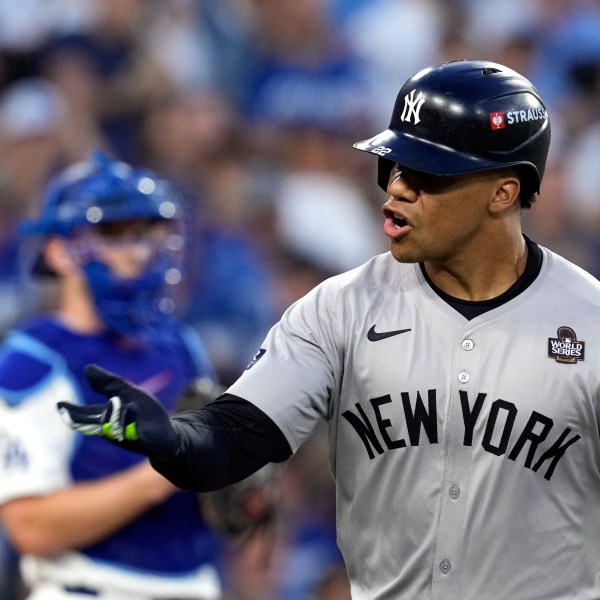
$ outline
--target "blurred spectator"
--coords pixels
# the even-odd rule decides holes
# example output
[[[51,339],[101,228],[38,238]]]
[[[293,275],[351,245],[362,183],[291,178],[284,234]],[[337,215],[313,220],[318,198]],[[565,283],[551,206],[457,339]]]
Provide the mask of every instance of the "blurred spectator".
[[[0,0],[0,88],[24,77],[33,77],[39,75],[39,58],[40,50],[48,37],[56,32],[68,30],[72,27],[79,27],[91,17],[94,0]]]
[[[213,168],[218,166],[218,160],[232,152],[236,152],[236,157],[241,156],[240,147],[246,145],[243,127],[233,103],[225,94],[214,88],[199,86],[192,86],[166,94],[160,101],[151,106],[140,124],[142,144],[145,161],[164,172],[193,194],[197,190],[202,190],[212,182],[207,178]],[[219,209],[219,202],[214,206],[207,207],[207,212]]]
[[[0,94],[0,324],[0,332],[4,332],[8,326],[34,306],[30,294],[24,293],[27,284],[22,278],[17,230],[17,223],[26,216],[46,181],[63,160],[64,145],[62,139],[62,128],[68,117],[68,105],[59,91],[43,79],[31,77],[20,79],[6,87]]]
[[[138,131],[140,120],[148,108],[168,91],[172,83],[168,75],[149,50],[148,29],[152,8],[157,4],[139,0],[96,0],[94,18],[89,26],[75,31],[52,36],[44,46],[41,55],[41,72],[65,90],[73,105],[82,110],[87,109],[91,124],[97,123],[110,150],[127,160],[135,160],[139,155]]]
[[[284,272],[289,266],[289,260],[294,256],[298,267],[311,266],[313,273],[322,279],[359,265],[384,249],[379,229],[379,211],[381,206],[360,183],[361,176],[365,174],[365,166],[351,145],[363,125],[340,116],[328,124],[320,121],[317,114],[314,122],[290,123],[279,134],[277,149],[277,176],[271,184],[274,235],[281,250],[275,255],[275,262]],[[295,271],[281,274],[286,286],[290,285]],[[299,296],[294,298],[284,293],[281,300],[296,300]],[[307,274],[301,268],[298,275]]]
[[[358,265],[381,249],[375,218],[375,208],[361,186],[360,164],[351,142],[370,126],[368,80],[364,64],[339,29],[332,27],[330,5],[326,0],[279,1],[271,0],[254,0],[254,53],[245,77],[241,80],[240,109],[250,131],[252,148],[261,155],[270,172],[269,199],[272,206],[273,254],[275,263],[287,268],[291,257],[296,257],[299,263],[311,264],[315,272],[327,276]],[[288,274],[284,273],[285,283],[289,284]]]
[[[368,107],[365,95],[367,81],[364,66],[348,45],[345,38],[328,20],[328,0],[254,0],[255,15],[253,35],[255,53],[240,83],[240,109],[253,126],[253,132],[272,129],[278,132],[289,125],[316,124],[332,128],[364,118],[364,112]]]
[[[12,206],[16,213],[23,215],[30,200],[36,196],[62,158],[61,132],[68,115],[68,105],[58,89],[40,78],[29,78],[19,80],[4,90],[0,96],[0,152],[2,159],[0,166],[0,183],[4,194],[3,207]]]
[[[569,147],[571,151],[566,159],[564,176],[566,180],[570,198],[570,210],[575,217],[580,227],[587,231],[591,228],[597,234],[600,229],[600,171],[597,167],[596,162],[600,152],[600,110],[595,115],[588,112],[589,117],[585,128]],[[600,98],[600,94],[595,102],[596,107]]]
[[[244,81],[245,73],[253,65],[256,48],[253,37],[253,30],[256,19],[256,12],[253,0],[190,0],[198,15],[193,19],[198,25],[198,42],[202,50],[203,58],[208,58],[210,65],[202,64],[198,70],[204,76],[208,75],[210,79],[208,85],[226,94],[233,99],[239,100],[240,91],[240,81]]]
[[[312,600],[351,600],[350,588],[346,572],[343,565],[336,565],[324,574],[317,586]]]
[[[224,383],[231,383],[249,363],[276,317],[270,292],[272,276],[265,257],[253,241],[241,230],[231,229],[206,221],[196,228],[197,238],[195,245],[195,275],[188,309],[183,320],[195,327],[205,340],[216,369]]]
[[[533,61],[525,75],[531,78],[544,97],[556,120],[561,118],[559,114],[566,115],[573,97],[587,90],[586,73],[590,64],[597,62],[600,56],[600,6],[596,0],[529,0],[536,17],[526,20],[519,29],[531,39],[533,50]]]
[[[148,162],[169,175],[184,191],[191,209],[192,227],[194,231],[190,255],[191,286],[188,305],[184,320],[195,327],[205,340],[216,370],[224,383],[231,381],[246,367],[277,315],[272,295],[273,275],[262,239],[269,238],[264,229],[266,206],[261,197],[260,175],[253,167],[253,155],[233,105],[216,90],[190,89],[172,96],[154,107],[145,120],[143,131]]]
[[[545,8],[546,0],[506,0],[502,10],[498,10],[498,6],[493,3],[476,0],[459,0],[460,11],[463,18],[461,24],[466,36],[474,46],[490,54],[495,54],[499,48],[504,47],[511,38],[520,38],[529,31],[543,18],[540,14]]]
[[[372,0],[353,12],[343,25],[343,31],[348,42],[363,61],[368,70],[370,87],[368,112],[376,129],[387,126],[387,119],[395,100],[398,89],[409,76],[428,65],[438,62],[438,52],[444,33],[444,20],[446,22],[448,3],[438,0]]]
[[[357,266],[383,250],[375,217],[375,211],[359,188],[347,182],[335,173],[302,171],[297,170],[284,175],[274,201],[278,232],[283,246],[317,266],[325,273],[334,274]]]
[[[570,143],[565,144],[569,151],[564,158],[562,176],[558,183],[564,191],[564,201],[567,206],[565,213],[565,223],[570,224],[570,230],[564,231],[566,239],[576,240],[580,246],[587,249],[591,257],[587,268],[596,276],[600,278],[600,183],[599,170],[596,165],[600,150],[600,113],[598,109],[600,98],[600,92],[587,105],[588,109],[585,113],[588,118],[578,135],[571,138]],[[586,267],[580,258],[577,264]],[[581,115],[586,107],[580,105]]]
[[[184,91],[189,88],[213,85],[218,71],[218,66],[215,45],[212,38],[206,30],[201,7],[206,3],[195,0],[160,0],[152,2],[152,17],[147,26],[148,52],[167,75],[174,89]]]

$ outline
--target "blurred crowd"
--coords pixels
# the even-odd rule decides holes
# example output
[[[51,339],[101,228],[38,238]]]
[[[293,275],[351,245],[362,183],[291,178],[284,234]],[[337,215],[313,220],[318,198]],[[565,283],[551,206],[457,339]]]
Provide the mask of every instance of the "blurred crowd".
[[[383,193],[376,186],[375,163],[351,145],[384,129],[399,87],[411,74],[428,65],[458,58],[482,58],[506,64],[532,80],[548,103],[553,129],[551,153],[540,197],[525,219],[525,231],[531,237],[600,277],[600,0],[503,0],[501,4],[476,0],[5,0],[0,0],[0,333],[47,300],[27,277],[27,252],[20,251],[17,224],[37,210],[41,189],[55,171],[101,148],[130,163],[148,166],[175,182],[186,202],[193,242],[177,311],[202,334],[223,384],[227,385],[243,370],[282,311],[322,279],[355,266],[388,247],[381,231]],[[335,545],[332,485],[327,473],[327,450],[323,435],[289,463],[282,485],[282,508],[277,529],[229,551],[229,600],[344,600],[349,598]],[[0,558],[0,598],[15,600],[14,571],[9,547]]]

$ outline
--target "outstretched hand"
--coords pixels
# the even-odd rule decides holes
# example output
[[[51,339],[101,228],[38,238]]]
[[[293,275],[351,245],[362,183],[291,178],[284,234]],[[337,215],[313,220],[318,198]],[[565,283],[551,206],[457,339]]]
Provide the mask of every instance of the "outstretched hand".
[[[72,429],[85,435],[104,437],[124,448],[154,458],[170,458],[176,455],[179,448],[180,438],[168,415],[155,397],[145,392],[130,382],[96,365],[86,365],[85,375],[92,388],[109,398],[107,403],[92,405],[77,405],[66,402],[58,402],[57,407],[64,422]]]

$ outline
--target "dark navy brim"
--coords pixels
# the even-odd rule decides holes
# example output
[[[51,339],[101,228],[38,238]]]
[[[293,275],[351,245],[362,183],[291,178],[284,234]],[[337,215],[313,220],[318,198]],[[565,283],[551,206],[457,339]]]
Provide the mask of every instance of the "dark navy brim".
[[[482,170],[487,170],[502,166],[507,166],[511,164],[496,160],[485,159],[460,152],[448,146],[433,143],[408,134],[396,132],[388,129],[372,138],[355,143],[354,148],[371,153],[392,162],[415,170],[438,175],[455,175]]]

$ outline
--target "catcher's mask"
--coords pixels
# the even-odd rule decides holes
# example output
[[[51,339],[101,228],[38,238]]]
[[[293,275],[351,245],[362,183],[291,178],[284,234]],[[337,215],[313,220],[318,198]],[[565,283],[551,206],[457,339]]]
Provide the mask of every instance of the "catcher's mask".
[[[415,170],[437,175],[455,175],[516,165],[521,175],[522,193],[530,196],[539,190],[544,171],[550,141],[551,129],[547,110],[538,91],[524,76],[502,65],[486,61],[461,60],[447,63],[424,69],[413,76],[402,87],[397,97],[389,128],[370,139],[356,143],[353,147],[379,156],[378,185],[386,191],[391,169],[395,163]]]
[[[170,288],[182,279],[182,260],[185,242],[181,205],[173,187],[149,170],[136,168],[96,151],[90,160],[75,164],[58,174],[49,184],[44,194],[43,205],[39,218],[21,223],[20,233],[41,236],[42,241],[55,234],[67,240],[69,250],[84,272],[99,313],[107,325],[122,334],[132,336],[151,335],[160,331],[175,308]],[[125,276],[117,272],[107,259],[111,252],[127,246],[135,253],[140,266],[133,275]],[[32,271],[37,275],[55,275],[39,253]]]

